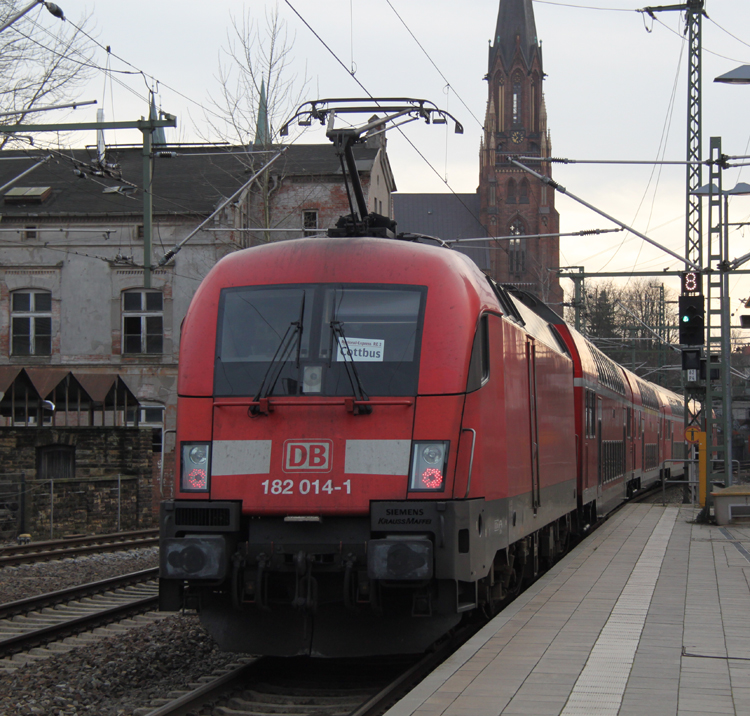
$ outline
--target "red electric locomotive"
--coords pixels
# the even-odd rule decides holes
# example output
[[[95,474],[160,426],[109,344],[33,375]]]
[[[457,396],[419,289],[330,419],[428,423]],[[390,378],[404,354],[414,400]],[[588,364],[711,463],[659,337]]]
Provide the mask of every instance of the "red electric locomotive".
[[[350,177],[357,203],[328,238],[299,238],[236,252],[221,260],[201,283],[183,323],[180,352],[175,499],[161,505],[160,608],[198,607],[203,622],[223,649],[261,654],[334,656],[420,652],[478,608],[490,613],[564,550],[569,537],[674,464],[680,400],[616,365],[531,295],[494,284],[466,257],[445,247],[389,238],[394,222],[367,212],[351,147],[384,120],[374,119],[361,129],[329,130]],[[446,115],[422,100],[383,100],[374,109],[445,122]],[[310,103],[304,119],[326,121],[328,100]]]
[[[162,505],[160,595],[164,609],[177,609],[185,603],[198,607],[205,625],[224,649],[278,655],[349,655],[421,651],[459,621],[465,611],[493,607],[562,551],[570,532],[657,475],[666,455],[667,394],[618,367],[529,295],[506,290],[487,279],[467,257],[451,250],[412,242],[374,238],[291,240],[234,253],[218,263],[200,286],[183,324],[179,380],[177,498]]]

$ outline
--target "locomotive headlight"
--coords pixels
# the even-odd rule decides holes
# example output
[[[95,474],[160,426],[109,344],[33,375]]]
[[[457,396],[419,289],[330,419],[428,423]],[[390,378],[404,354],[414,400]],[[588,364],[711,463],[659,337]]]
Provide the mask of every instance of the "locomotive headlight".
[[[409,480],[409,491],[429,491],[442,492],[445,488],[445,479],[449,445],[449,441],[420,441],[413,443]]]
[[[192,463],[197,465],[201,464],[206,463],[208,454],[208,445],[197,445],[190,448],[189,453],[189,457]]]
[[[437,465],[443,462],[443,455],[444,451],[442,445],[434,444],[430,444],[422,450],[422,456],[424,461],[432,465]]]
[[[181,462],[180,487],[182,492],[208,492],[210,475],[209,465],[210,453],[210,443],[183,443],[181,447]]]

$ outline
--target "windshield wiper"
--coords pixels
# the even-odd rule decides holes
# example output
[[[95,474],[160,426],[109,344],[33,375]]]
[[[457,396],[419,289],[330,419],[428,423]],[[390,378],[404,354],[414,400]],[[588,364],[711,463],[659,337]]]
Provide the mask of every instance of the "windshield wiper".
[[[251,405],[249,410],[251,414],[256,415],[260,413],[268,414],[270,410],[267,404],[267,399],[273,392],[283,369],[284,365],[296,346],[296,367],[299,368],[306,294],[303,291],[299,320],[290,322],[273,356],[259,388],[252,401],[258,405]]]
[[[332,340],[335,336],[337,345],[343,356],[345,368],[356,402],[369,401],[369,397],[364,390],[354,359],[343,329],[343,322],[332,320],[330,324]],[[372,411],[372,405],[358,405],[355,403],[353,412],[356,414],[370,414]],[[333,360],[333,349],[331,346],[330,359]]]

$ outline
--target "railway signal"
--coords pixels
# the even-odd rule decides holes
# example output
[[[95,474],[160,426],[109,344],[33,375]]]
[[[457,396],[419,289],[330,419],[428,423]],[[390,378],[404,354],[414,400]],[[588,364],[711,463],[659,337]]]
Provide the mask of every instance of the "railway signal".
[[[689,346],[704,345],[705,341],[704,322],[704,297],[701,295],[681,295],[679,298],[679,340],[680,344]]]

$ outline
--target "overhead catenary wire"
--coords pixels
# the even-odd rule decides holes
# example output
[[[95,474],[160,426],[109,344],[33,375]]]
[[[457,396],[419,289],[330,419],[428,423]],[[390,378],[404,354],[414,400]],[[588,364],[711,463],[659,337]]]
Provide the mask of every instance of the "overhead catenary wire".
[[[278,151],[278,153],[268,161],[233,194],[222,202],[208,217],[191,232],[164,255],[157,264],[160,268],[170,261],[194,235],[195,235],[211,220],[230,203],[236,198],[248,187],[268,168],[287,151],[288,145]]]
[[[429,161],[405,133],[401,129],[397,127],[398,131],[412,148],[431,170],[443,183],[480,227],[482,226],[480,220],[466,204],[461,197],[450,185],[440,173]],[[301,14],[294,7],[289,0],[284,1],[294,13],[313,34],[342,68],[346,71],[365,93],[369,98],[375,101],[375,98],[356,76],[349,73],[344,63],[320,36]]]
[[[395,8],[390,0],[386,0],[386,2],[422,51],[449,88],[451,89],[457,98],[481,128],[484,128],[483,123],[479,120],[457,92],[455,88],[446,77],[423,46],[402,17]]]
[[[679,255],[633,228],[626,225],[622,222],[599,209],[573,194],[549,177],[544,176],[527,167],[512,157],[508,157],[510,162],[518,167],[531,174],[556,190],[568,196],[572,199],[632,233],[689,266],[697,270],[701,270],[701,268],[688,259]]]

